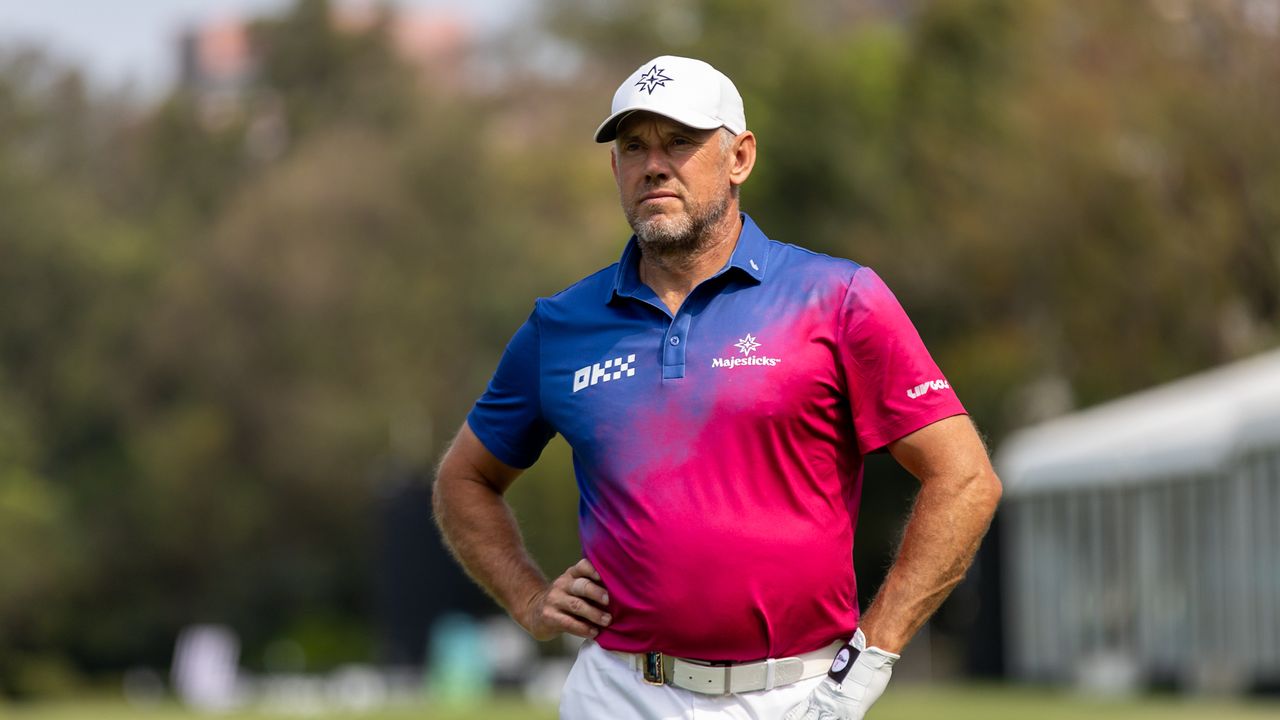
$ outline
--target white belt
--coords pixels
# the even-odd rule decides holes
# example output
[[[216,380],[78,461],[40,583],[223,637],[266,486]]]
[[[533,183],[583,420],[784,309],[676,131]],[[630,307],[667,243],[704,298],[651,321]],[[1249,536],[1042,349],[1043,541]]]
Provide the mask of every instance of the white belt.
[[[666,656],[660,653],[631,653],[611,651],[640,672],[647,683],[654,685],[667,684],[703,694],[716,695],[767,690],[825,674],[844,642],[838,640],[823,648],[797,656],[726,665]]]

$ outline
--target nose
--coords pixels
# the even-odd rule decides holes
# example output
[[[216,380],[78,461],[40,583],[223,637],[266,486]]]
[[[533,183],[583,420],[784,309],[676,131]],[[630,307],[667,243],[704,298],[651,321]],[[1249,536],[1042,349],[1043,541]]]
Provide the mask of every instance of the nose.
[[[669,178],[669,167],[667,155],[664,147],[651,147],[646,151],[644,166],[646,184],[652,184],[659,183]]]

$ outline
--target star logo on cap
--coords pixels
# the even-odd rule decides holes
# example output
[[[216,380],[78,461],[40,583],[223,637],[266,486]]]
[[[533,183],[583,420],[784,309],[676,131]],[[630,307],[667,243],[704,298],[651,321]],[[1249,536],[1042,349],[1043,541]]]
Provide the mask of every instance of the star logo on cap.
[[[658,85],[665,87],[665,83],[674,80],[665,75],[663,69],[657,68],[655,64],[641,76],[635,85],[640,87],[645,90],[651,95]]]

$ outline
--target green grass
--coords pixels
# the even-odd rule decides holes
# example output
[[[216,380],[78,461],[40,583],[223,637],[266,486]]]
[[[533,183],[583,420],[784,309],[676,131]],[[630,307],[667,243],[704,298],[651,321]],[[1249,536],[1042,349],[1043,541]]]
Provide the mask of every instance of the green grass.
[[[1071,693],[1025,688],[994,686],[949,687],[945,688],[904,684],[891,687],[870,715],[870,720],[917,720],[939,718],[947,720],[1173,720],[1255,720],[1280,718],[1280,703],[1222,699],[1213,700],[1168,696],[1110,700],[1082,697]]]
[[[1111,701],[1083,698],[1068,693],[996,686],[938,687],[903,684],[892,687],[871,714],[869,720],[1082,720],[1257,720],[1280,718],[1280,702],[1187,699],[1175,696]],[[0,704],[0,718],[19,720],[189,720],[212,717],[228,720],[287,720],[304,716],[247,712],[206,717],[169,704],[141,710],[115,700],[87,701],[53,702],[20,706]],[[305,716],[314,720],[472,720],[551,720],[557,716],[554,708],[531,706],[515,700],[495,700],[478,706],[452,707],[425,705],[393,709],[365,715],[348,713]]]
[[[7,720],[206,720],[213,718],[220,720],[296,720],[301,717],[310,720],[421,720],[469,720],[481,718],[488,720],[552,720],[558,716],[554,708],[534,706],[515,700],[495,700],[478,706],[456,706],[414,705],[364,714],[350,712],[316,715],[246,712],[211,715],[199,714],[172,704],[165,704],[148,708],[134,708],[121,701],[89,701],[53,702],[22,706],[0,705],[0,718]]]

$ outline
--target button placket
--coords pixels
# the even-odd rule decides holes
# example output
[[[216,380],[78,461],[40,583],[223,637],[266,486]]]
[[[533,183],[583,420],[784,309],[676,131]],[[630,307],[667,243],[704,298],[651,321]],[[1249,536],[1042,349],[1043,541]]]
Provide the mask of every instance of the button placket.
[[[685,373],[685,361],[689,330],[691,323],[691,315],[686,312],[680,311],[669,326],[664,340],[663,353],[663,379],[674,379],[683,378]]]

